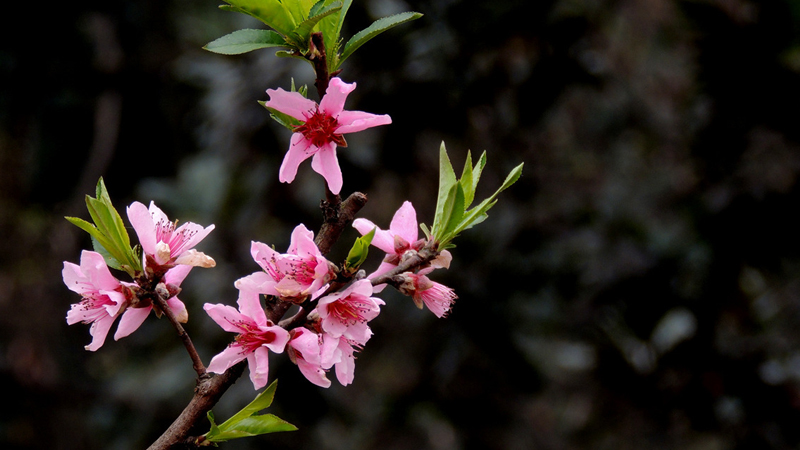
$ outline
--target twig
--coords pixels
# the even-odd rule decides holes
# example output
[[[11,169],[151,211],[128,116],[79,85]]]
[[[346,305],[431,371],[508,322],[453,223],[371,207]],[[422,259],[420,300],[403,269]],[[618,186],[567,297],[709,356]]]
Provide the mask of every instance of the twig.
[[[189,335],[182,326],[175,316],[173,312],[162,295],[156,294],[156,300],[157,304],[160,309],[166,316],[176,330],[193,363],[193,367],[199,378],[202,377],[206,374],[206,369]]]

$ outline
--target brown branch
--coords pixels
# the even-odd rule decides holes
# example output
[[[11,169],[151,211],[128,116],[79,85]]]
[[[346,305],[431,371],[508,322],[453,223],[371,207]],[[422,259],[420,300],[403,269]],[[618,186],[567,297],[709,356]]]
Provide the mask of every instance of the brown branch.
[[[323,212],[323,223],[317,236],[315,242],[323,255],[329,253],[333,245],[339,238],[346,227],[354,219],[356,214],[363,208],[368,200],[366,194],[359,192],[355,192],[345,200],[337,204],[326,200],[321,203],[321,208]]]
[[[402,260],[398,266],[391,270],[381,275],[370,280],[373,286],[384,284],[389,284],[397,288],[398,282],[394,279],[400,274],[411,271],[426,264],[436,258],[439,254],[438,247],[438,242],[430,241],[416,253]]]
[[[206,374],[206,369],[189,335],[182,326],[167,303],[166,299],[161,295],[157,293],[156,298],[157,306],[166,316],[176,330],[193,363],[193,367],[199,378],[202,377]]]
[[[196,448],[197,444],[185,442],[193,428],[219,400],[226,391],[242,375],[244,368],[244,363],[238,363],[222,374],[208,374],[200,378],[193,397],[184,410],[166,431],[147,450],[167,450],[181,445],[188,448]]]

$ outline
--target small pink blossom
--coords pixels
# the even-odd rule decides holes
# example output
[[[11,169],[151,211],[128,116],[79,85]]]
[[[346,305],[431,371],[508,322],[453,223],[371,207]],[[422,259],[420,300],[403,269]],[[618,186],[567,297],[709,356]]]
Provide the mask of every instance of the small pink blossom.
[[[81,255],[80,266],[69,262],[64,262],[62,274],[64,282],[69,289],[79,294],[83,297],[80,302],[71,306],[66,318],[69,325],[80,322],[85,323],[91,323],[90,332],[93,338],[91,343],[85,346],[86,350],[95,351],[102,346],[111,327],[128,301],[125,293],[130,293],[129,287],[134,285],[119,282],[110,272],[101,254],[91,251],[83,251]]]
[[[446,316],[450,310],[457,297],[453,289],[439,283],[430,280],[426,275],[432,271],[435,267],[431,266],[421,270],[417,273],[403,273],[404,280],[399,289],[401,293],[411,296],[417,307],[421,309],[424,305],[439,318]]]
[[[140,244],[146,256],[150,256],[159,265],[181,264],[202,267],[215,267],[215,261],[210,257],[193,249],[202,240],[214,229],[214,224],[204,228],[200,225],[188,221],[177,228],[177,221],[171,222],[164,212],[151,201],[149,208],[139,202],[135,202],[127,208],[127,215],[139,239]]]
[[[336,361],[335,358],[340,340],[323,333],[318,334],[306,328],[295,328],[290,331],[290,339],[287,345],[287,351],[290,358],[298,367],[301,372],[309,381],[318,386],[325,388],[330,387],[331,383],[326,375],[326,371],[331,368]]]
[[[257,297],[240,297],[238,302],[239,310],[227,305],[206,303],[203,308],[215,322],[228,332],[238,333],[233,343],[220,353],[212,358],[207,370],[214,373],[223,373],[229,368],[247,358],[250,374],[250,378],[256,390],[267,385],[268,375],[268,358],[269,352],[282,353],[289,340],[289,333],[284,329],[276,325],[268,319]]]
[[[383,274],[396,267],[407,252],[418,251],[425,245],[425,239],[418,239],[418,224],[414,207],[410,202],[405,201],[401,207],[397,210],[392,219],[389,230],[382,230],[369,220],[361,218],[356,219],[352,224],[363,236],[374,229],[376,230],[371,244],[386,253],[385,258],[376,271],[370,274],[367,278],[374,278]],[[375,292],[380,292],[385,285],[378,286]]]
[[[319,105],[296,92],[288,92],[280,88],[266,90],[271,99],[264,105],[294,118],[304,123],[295,128],[288,151],[279,170],[279,181],[290,184],[295,178],[299,165],[308,158],[313,156],[311,165],[312,169],[324,177],[331,192],[335,194],[339,193],[343,183],[341,170],[338,163],[336,152],[336,146],[347,147],[343,134],[361,131],[368,128],[391,123],[391,118],[387,115],[377,115],[360,111],[347,111],[343,110],[347,96],[355,89],[356,83],[349,84],[336,77],[331,79],[328,88]]]
[[[136,302],[129,304],[129,307],[123,313],[113,339],[118,340],[131,334],[139,328],[153,310],[152,302],[148,302],[140,304]],[[165,292],[172,290],[177,291],[179,287],[192,268],[192,266],[184,265],[179,265],[165,272],[162,281]],[[184,323],[188,322],[188,312],[183,302],[176,295],[172,295],[166,301],[171,311],[179,322]]]
[[[314,233],[301,224],[293,230],[289,248],[287,254],[280,254],[269,246],[259,242],[253,242],[251,246],[251,254],[256,262],[262,267],[263,271],[254,273],[236,281],[235,285],[242,293],[250,295],[259,294],[274,295],[288,301],[301,302],[308,296],[316,293],[322,289],[329,280],[331,275],[331,270],[328,262],[323,256],[314,242]]]
[[[291,338],[287,346],[287,351],[292,361],[297,364],[300,371],[309,381],[318,386],[325,388],[330,387],[331,382],[327,377],[327,371],[334,366],[338,381],[344,386],[351,384],[354,378],[355,361],[354,350],[361,347],[343,336],[334,337],[327,333],[316,333],[306,328],[296,328],[290,331]]]
[[[381,300],[371,296],[373,292],[373,286],[369,280],[358,280],[344,290],[320,298],[316,309],[321,321],[322,330],[334,337],[344,337],[361,345],[365,344],[372,334],[367,322],[375,318],[380,313],[380,306],[385,303]]]

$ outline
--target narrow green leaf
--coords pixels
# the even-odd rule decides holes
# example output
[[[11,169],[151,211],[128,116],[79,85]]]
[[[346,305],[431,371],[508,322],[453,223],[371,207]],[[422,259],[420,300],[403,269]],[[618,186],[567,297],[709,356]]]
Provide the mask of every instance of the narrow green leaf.
[[[484,151],[473,169],[473,193],[477,189],[477,185],[479,181],[481,175],[486,163],[486,151]]]
[[[447,234],[453,232],[461,222],[464,216],[465,210],[465,195],[461,183],[456,183],[453,188],[454,195],[446,223],[443,227],[442,233]]]
[[[338,64],[342,64],[354,51],[367,42],[381,33],[403,23],[422,17],[422,13],[412,12],[405,12],[379,19],[363,30],[355,34],[345,45],[339,59]]]
[[[241,29],[219,38],[207,44],[204,49],[215,53],[227,55],[233,55],[240,54],[263,48],[278,47],[289,47],[284,38],[278,33],[272,30],[250,29]]]
[[[296,27],[297,22],[293,19],[292,15],[284,6],[280,0],[224,0],[230,5],[221,5],[220,9],[243,13],[251,16],[261,21],[279,33],[285,36]]]
[[[327,0],[319,0],[310,8],[308,16],[305,18],[310,18],[319,13],[325,5],[325,4]]]
[[[431,238],[431,233],[427,225],[423,223],[420,223],[419,225],[421,230],[422,230],[428,240]]]
[[[206,439],[213,442],[215,437],[220,434],[220,430],[216,424],[215,419],[213,412],[209,410],[207,413],[207,418],[209,421],[211,426],[209,432],[205,434]]]
[[[464,200],[465,208],[470,206],[474,198],[475,186],[472,181],[473,171],[471,152],[468,150],[461,177],[459,181],[464,193]]]
[[[235,427],[221,431],[217,434],[211,437],[207,436],[207,440],[214,442],[219,442],[234,439],[248,437],[277,432],[288,431],[294,431],[298,428],[272,414],[265,414],[263,415],[256,415],[245,418],[238,422]]]
[[[432,230],[433,235],[436,236],[440,233],[446,219],[444,216],[445,212],[445,204],[450,194],[451,189],[457,181],[452,165],[446,151],[445,143],[443,141],[440,146],[440,165],[439,188],[437,199],[437,203]]]
[[[272,403],[277,386],[277,380],[271,383],[268,388],[261,393],[249,404],[233,416],[220,425],[219,426],[220,430],[225,431],[230,429],[242,420],[260,411],[269,407]]]

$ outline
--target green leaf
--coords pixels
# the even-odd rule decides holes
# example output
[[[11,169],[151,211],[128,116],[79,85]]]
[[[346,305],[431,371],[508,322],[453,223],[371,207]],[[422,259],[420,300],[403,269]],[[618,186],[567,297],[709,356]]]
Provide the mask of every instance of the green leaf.
[[[345,261],[345,268],[352,273],[355,272],[366,259],[368,255],[369,247],[375,234],[376,230],[374,227],[370,232],[359,238],[355,241]]]
[[[422,17],[422,13],[412,12],[405,12],[379,19],[363,30],[355,34],[345,45],[341,54],[337,65],[335,69],[345,61],[354,51],[367,42],[381,33],[403,23]]]
[[[497,195],[515,183],[521,175],[523,164],[516,166],[508,175],[500,187],[489,197],[480,202],[477,206],[467,210],[473,201],[478,181],[486,163],[486,151],[482,154],[476,164],[472,167],[471,153],[468,152],[460,180],[457,181],[443,142],[440,151],[440,176],[438,197],[435,218],[430,234],[423,228],[427,236],[439,243],[440,248],[454,247],[450,242],[460,233],[483,221],[488,217],[487,212],[497,201]]]
[[[272,30],[250,29],[241,29],[219,38],[207,44],[204,49],[218,54],[231,55],[240,54],[263,48],[276,47],[289,47],[284,38],[278,33]]]
[[[302,48],[307,50],[308,43],[312,32],[317,24],[324,18],[340,11],[341,7],[341,3],[338,1],[325,6],[318,14],[303,21],[294,29],[290,35],[291,38],[298,42],[302,43]]]
[[[271,414],[255,415],[260,411],[269,407],[272,403],[277,386],[276,380],[270,386],[240,411],[220,425],[216,425],[213,414],[209,411],[207,415],[211,424],[211,430],[205,434],[206,441],[215,442],[220,442],[238,438],[246,437],[275,432],[297,430],[295,426]]]
[[[452,165],[446,151],[445,143],[443,141],[440,146],[440,165],[439,188],[437,199],[437,203],[432,230],[433,236],[438,236],[442,230],[441,229],[447,219],[445,216],[445,205],[448,199],[451,190],[457,181]]]
[[[230,5],[221,5],[219,9],[243,13],[251,16],[261,21],[279,33],[285,36],[289,34],[296,26],[296,22],[291,14],[280,0],[224,0]]]
[[[298,24],[310,17],[310,10],[317,0],[282,0],[281,2],[284,8],[292,17],[295,23]]]
[[[238,422],[233,426],[207,439],[212,442],[220,442],[240,438],[249,437],[276,432],[289,431],[296,431],[297,427],[272,414],[265,414],[263,415],[256,415],[245,418]]]
[[[130,239],[123,220],[112,204],[102,178],[100,178],[96,188],[97,199],[87,195],[86,200],[87,209],[94,223],[90,223],[82,219],[71,217],[66,217],[67,220],[90,234],[95,250],[101,253],[109,266],[117,269],[124,270],[132,276],[141,269],[141,260],[137,257],[136,252],[130,247]]]
[[[447,234],[453,232],[458,226],[464,216],[465,208],[465,195],[461,183],[456,183],[451,190],[453,196],[452,200],[448,197],[448,203],[446,206],[446,215],[447,219],[443,228],[443,233]]]
[[[422,230],[428,240],[431,238],[431,233],[427,225],[423,223],[420,223],[419,225],[421,230]]]

